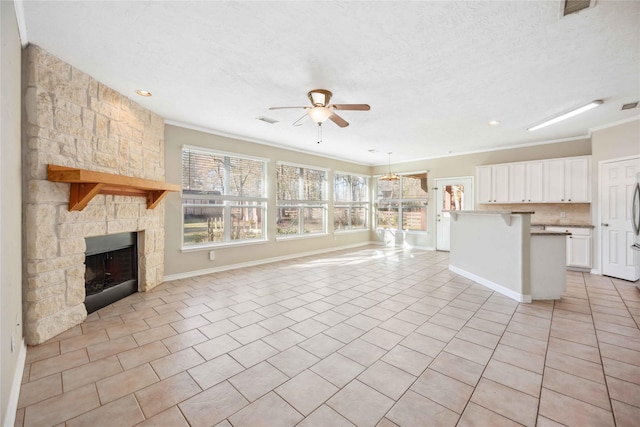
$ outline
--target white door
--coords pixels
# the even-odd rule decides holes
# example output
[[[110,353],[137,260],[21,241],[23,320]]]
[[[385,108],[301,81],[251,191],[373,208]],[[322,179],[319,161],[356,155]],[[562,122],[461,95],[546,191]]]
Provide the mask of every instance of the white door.
[[[435,179],[436,193],[436,250],[450,251],[450,214],[442,211],[455,210],[473,210],[474,206],[474,200],[473,177],[461,177],[457,178]]]
[[[640,276],[640,270],[635,253],[631,248],[634,242],[634,233],[632,223],[632,214],[631,210],[633,193],[636,181],[635,175],[640,171],[640,158],[603,163],[600,172],[601,196],[600,200],[602,272],[605,275],[632,281],[638,280]]]

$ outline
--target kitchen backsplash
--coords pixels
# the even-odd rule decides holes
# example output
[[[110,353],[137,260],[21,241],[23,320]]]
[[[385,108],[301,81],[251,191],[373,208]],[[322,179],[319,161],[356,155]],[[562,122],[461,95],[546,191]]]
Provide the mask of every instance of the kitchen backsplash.
[[[568,225],[572,224],[583,225],[592,225],[590,207],[592,206],[588,203],[561,203],[559,204],[482,204],[478,205],[478,210],[499,210],[522,211],[531,211],[536,212],[532,215],[531,222],[534,224],[545,224]]]

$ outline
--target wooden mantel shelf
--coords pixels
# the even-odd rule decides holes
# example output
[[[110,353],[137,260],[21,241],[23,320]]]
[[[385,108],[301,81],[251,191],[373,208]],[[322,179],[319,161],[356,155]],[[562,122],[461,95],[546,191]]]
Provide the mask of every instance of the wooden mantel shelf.
[[[148,209],[154,209],[169,192],[181,190],[181,186],[176,184],[169,184],[164,182],[124,176],[93,171],[82,169],[48,164],[48,181],[71,183],[69,199],[69,211],[82,211],[95,195],[102,194],[132,196],[141,196],[146,197]]]

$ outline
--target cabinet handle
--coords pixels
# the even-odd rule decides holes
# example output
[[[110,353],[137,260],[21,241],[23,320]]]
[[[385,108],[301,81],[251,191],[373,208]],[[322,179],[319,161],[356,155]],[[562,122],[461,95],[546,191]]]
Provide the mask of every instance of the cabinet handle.
[[[562,198],[561,201],[564,201],[564,198]]]
[[[569,203],[571,200],[572,199],[568,199]]]
[[[610,225],[607,223],[601,223],[602,226],[607,227]]]

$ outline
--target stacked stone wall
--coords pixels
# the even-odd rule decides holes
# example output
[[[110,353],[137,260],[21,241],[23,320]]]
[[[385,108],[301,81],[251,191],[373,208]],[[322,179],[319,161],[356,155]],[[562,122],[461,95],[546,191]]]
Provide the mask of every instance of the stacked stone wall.
[[[145,197],[98,195],[81,211],[68,211],[70,184],[47,181],[47,164],[53,164],[141,178],[164,181],[164,122],[162,118],[33,44],[24,50],[24,165],[24,227],[26,280],[24,293],[25,335],[28,344],[38,344],[80,323],[86,318],[84,282],[85,237],[127,232],[138,232],[139,272],[139,289],[145,292],[161,283],[164,275],[164,202],[152,210],[147,210]]]

